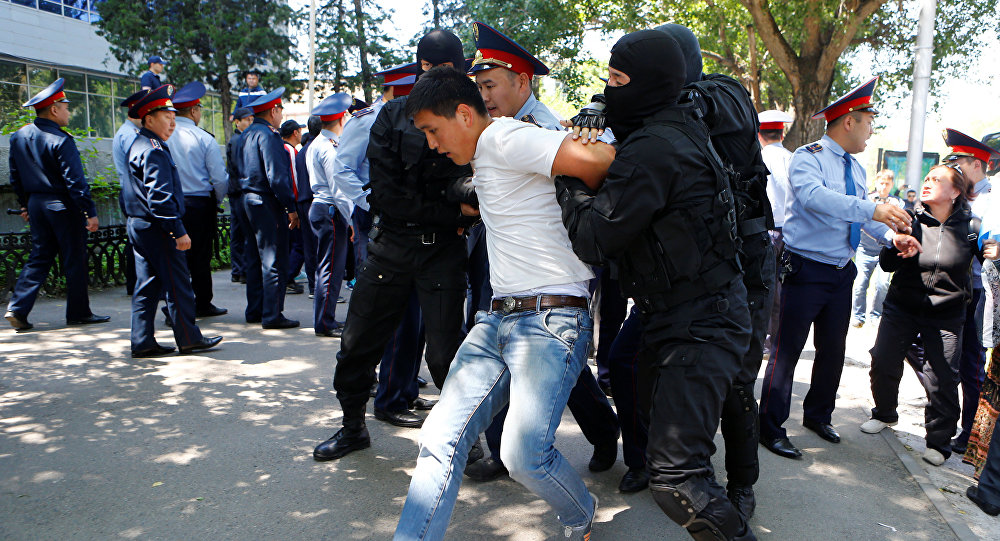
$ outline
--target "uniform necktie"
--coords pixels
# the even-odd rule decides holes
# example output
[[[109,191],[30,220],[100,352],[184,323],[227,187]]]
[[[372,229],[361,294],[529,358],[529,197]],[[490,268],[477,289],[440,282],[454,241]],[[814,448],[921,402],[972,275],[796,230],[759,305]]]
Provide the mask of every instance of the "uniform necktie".
[[[845,184],[846,195],[851,196],[856,196],[856,189],[853,176],[852,167],[852,160],[850,155],[845,152],[843,156],[845,165]],[[849,244],[853,250],[856,250],[861,240],[861,227],[860,223],[852,222],[849,225]]]

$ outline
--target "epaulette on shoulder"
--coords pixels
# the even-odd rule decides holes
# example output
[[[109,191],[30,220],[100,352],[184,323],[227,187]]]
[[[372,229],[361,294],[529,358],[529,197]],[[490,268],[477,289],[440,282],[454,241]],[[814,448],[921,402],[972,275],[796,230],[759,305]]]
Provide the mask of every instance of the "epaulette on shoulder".
[[[805,150],[813,154],[815,154],[819,152],[823,149],[823,147],[819,142],[815,142],[805,147]]]
[[[150,140],[151,146],[155,149],[162,150],[162,147],[158,139],[153,138],[149,138]]]
[[[371,106],[366,108],[358,110],[353,113],[353,117],[357,118],[365,116],[375,112],[374,106]]]
[[[201,128],[202,130],[209,135],[214,138],[215,138],[215,135],[213,133],[202,127]]]
[[[275,128],[272,126],[268,125],[269,129],[275,134],[280,134],[279,130]]]

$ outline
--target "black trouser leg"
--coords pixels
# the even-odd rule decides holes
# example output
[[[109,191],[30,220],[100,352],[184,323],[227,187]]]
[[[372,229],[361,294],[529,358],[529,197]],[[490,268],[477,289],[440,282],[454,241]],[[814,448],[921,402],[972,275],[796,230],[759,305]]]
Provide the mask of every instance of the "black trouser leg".
[[[920,332],[923,338],[926,362],[931,370],[925,372],[928,376],[929,404],[925,410],[926,443],[928,448],[936,449],[947,458],[951,453],[951,439],[958,425],[961,411],[958,394],[959,374],[959,361],[962,350],[962,337],[964,318],[949,320],[926,319],[921,322]]]
[[[186,231],[191,239],[191,248],[184,253],[195,300],[196,311],[204,310],[212,305],[213,295],[211,269],[211,263],[214,241],[217,228],[217,212],[215,198],[208,196],[200,197],[184,196],[185,212],[182,219]]]

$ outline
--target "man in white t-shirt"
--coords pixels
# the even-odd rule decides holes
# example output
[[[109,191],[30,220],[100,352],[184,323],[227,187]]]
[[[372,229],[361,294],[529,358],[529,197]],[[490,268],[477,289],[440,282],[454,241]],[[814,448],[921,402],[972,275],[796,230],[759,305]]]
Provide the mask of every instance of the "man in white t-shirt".
[[[615,153],[608,144],[575,145],[565,132],[550,131],[510,118],[491,119],[475,84],[467,76],[451,68],[436,68],[422,75],[410,95],[405,111],[426,135],[429,146],[460,164],[472,163],[480,213],[486,228],[491,282],[494,292],[491,310],[479,312],[450,369],[438,404],[424,422],[416,467],[396,533],[396,539],[439,539],[444,536],[456,499],[469,449],[497,412],[510,403],[501,444],[501,457],[513,478],[546,501],[556,512],[569,538],[588,538],[597,504],[574,469],[554,447],[555,433],[570,393],[586,361],[594,327],[588,309],[588,281],[594,274],[574,253],[563,222],[552,179],[556,175],[576,176],[595,188],[602,181]]]

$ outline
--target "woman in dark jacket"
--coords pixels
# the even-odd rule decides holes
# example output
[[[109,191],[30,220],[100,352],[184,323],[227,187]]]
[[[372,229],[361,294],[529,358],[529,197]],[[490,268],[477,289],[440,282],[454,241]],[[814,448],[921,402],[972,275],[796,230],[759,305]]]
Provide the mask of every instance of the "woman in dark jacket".
[[[929,399],[925,412],[926,451],[922,459],[933,465],[941,465],[951,453],[950,440],[956,430],[960,409],[957,386],[959,381],[958,361],[961,353],[961,335],[970,294],[970,269],[973,256],[983,258],[975,238],[979,231],[978,220],[973,220],[968,203],[971,185],[957,165],[940,165],[932,168],[924,180],[912,224],[912,235],[920,242],[921,250],[912,249],[902,254],[895,248],[884,248],[880,255],[880,265],[886,272],[894,272],[875,344],[872,349],[871,386],[876,406],[872,411],[872,419],[862,425],[861,431],[875,433],[898,422],[897,400],[905,353],[918,335],[922,337],[926,361],[924,369]],[[983,250],[995,258],[995,242]]]

